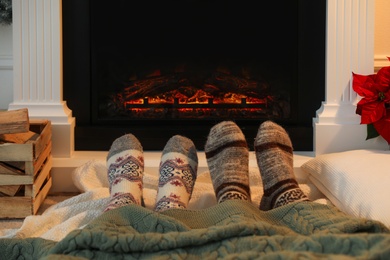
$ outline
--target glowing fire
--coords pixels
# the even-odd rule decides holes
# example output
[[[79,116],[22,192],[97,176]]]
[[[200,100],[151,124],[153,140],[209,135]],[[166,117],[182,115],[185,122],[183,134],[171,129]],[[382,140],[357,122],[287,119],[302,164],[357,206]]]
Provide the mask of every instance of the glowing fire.
[[[248,97],[244,95],[237,94],[231,93],[227,93],[221,98],[214,98],[203,91],[199,90],[195,95],[189,98],[185,96],[180,94],[166,98],[167,97],[161,97],[157,96],[153,97],[147,97],[135,100],[124,101],[124,106],[129,105],[140,104],[144,105],[149,104],[176,104],[174,103],[183,104],[266,104],[268,99],[264,98],[262,99],[258,98]]]
[[[280,100],[271,94],[267,83],[263,81],[258,81],[244,77],[240,77],[218,71],[206,78],[197,78],[194,80],[185,73],[174,73],[165,75],[161,75],[161,71],[155,71],[150,77],[143,79],[134,79],[118,93],[114,94],[109,106],[116,109],[118,114],[126,114],[136,118],[209,118],[223,117],[246,118],[254,118],[263,117],[270,114],[274,116],[284,116],[285,113],[289,113],[289,109],[286,109],[288,101]]]

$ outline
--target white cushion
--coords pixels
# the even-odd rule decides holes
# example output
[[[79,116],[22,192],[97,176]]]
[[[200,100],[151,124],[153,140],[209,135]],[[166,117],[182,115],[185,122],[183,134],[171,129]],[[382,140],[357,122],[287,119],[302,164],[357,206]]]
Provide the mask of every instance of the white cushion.
[[[318,188],[323,193],[328,197],[331,202],[341,210],[346,213],[355,216],[382,221],[386,226],[390,227],[390,151],[370,150],[353,150],[344,152],[326,154],[320,155],[306,162],[300,167],[308,174],[310,179]]]

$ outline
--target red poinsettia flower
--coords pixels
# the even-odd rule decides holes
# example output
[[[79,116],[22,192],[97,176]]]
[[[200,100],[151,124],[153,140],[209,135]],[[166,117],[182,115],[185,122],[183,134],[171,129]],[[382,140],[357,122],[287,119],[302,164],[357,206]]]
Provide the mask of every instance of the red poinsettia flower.
[[[357,114],[361,115],[361,124],[373,124],[377,132],[390,144],[390,111],[389,107],[390,103],[390,66],[379,69],[378,74],[362,75],[353,73],[353,82],[352,87],[355,92],[363,98],[358,102],[356,112]],[[388,57],[389,61],[390,57]]]
[[[388,111],[387,115],[383,118],[373,123],[373,125],[375,129],[388,143],[390,146],[390,111]]]

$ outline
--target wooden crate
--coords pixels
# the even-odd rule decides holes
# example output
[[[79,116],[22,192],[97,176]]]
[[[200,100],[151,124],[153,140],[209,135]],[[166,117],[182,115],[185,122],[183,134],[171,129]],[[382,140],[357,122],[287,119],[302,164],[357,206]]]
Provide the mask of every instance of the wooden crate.
[[[0,196],[0,218],[24,218],[30,215],[35,215],[46,197],[52,185],[52,180],[50,172],[52,167],[51,146],[52,148],[51,138],[52,134],[51,127],[51,122],[47,120],[30,120],[30,131],[40,134],[23,144],[5,143],[0,145],[0,187],[5,188],[20,187],[20,190],[13,196]]]

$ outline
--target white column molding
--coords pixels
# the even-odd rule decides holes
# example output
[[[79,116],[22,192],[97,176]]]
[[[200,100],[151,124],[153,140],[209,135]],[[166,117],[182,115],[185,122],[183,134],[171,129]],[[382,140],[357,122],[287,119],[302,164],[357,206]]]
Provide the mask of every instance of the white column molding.
[[[321,108],[317,111],[317,117],[313,119],[314,135],[314,150],[316,155],[325,153],[336,152],[354,149],[388,149],[388,145],[381,137],[373,139],[366,140],[366,125],[360,125],[360,116],[356,114],[356,104],[359,98],[352,88],[352,72],[360,74],[370,74],[374,73],[374,17],[375,0],[327,0],[327,24],[326,47],[326,99],[322,104]]]
[[[67,106],[62,95],[63,84],[62,69],[62,0],[13,0],[13,46],[14,100],[9,106],[9,110],[24,108],[28,108],[30,118],[35,119],[47,119],[52,121],[53,143],[52,155],[58,157],[70,157],[74,149],[74,135],[75,119],[72,115],[72,111]]]

